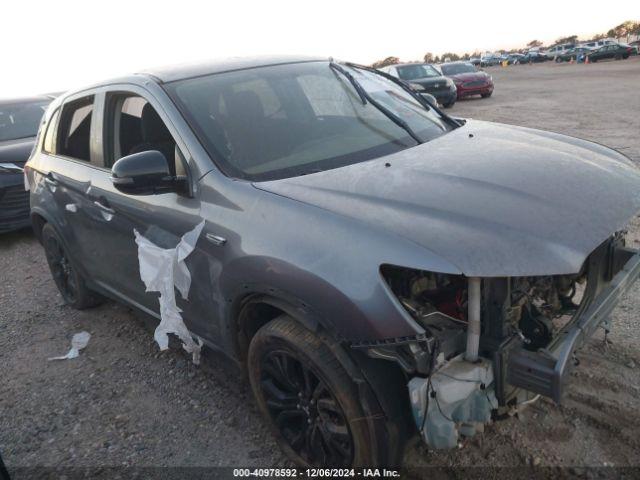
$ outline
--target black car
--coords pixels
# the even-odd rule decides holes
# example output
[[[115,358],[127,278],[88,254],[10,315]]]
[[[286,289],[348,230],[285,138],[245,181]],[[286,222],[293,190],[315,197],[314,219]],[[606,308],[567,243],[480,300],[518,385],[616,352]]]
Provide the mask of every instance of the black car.
[[[32,150],[40,121],[46,108],[53,98],[52,96],[37,97],[0,101],[0,233],[21,229],[30,225],[29,212],[29,193],[24,189],[23,168]]]
[[[540,63],[545,62],[549,59],[546,54],[545,54],[541,52],[532,51],[534,52],[529,52],[524,55],[520,63]]]
[[[624,46],[619,44],[610,44],[601,47],[588,54],[588,58],[590,62],[596,62],[601,60],[610,59],[614,59],[618,60],[625,59],[629,58],[632,52],[632,48],[628,46]]]
[[[418,86],[420,93],[426,93],[432,95],[444,108],[449,108],[455,104],[457,97],[457,91],[454,82],[441,74],[436,68],[428,64],[412,63],[414,64],[402,64],[394,65],[382,68],[381,70],[389,74],[413,85]]]

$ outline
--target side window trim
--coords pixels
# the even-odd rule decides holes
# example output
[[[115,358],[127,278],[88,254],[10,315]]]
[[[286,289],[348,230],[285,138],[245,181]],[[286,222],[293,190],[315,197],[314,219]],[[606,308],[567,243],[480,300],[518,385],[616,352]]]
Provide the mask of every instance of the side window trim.
[[[167,115],[156,100],[155,97],[145,90],[128,86],[112,85],[105,93],[103,100],[103,111],[102,118],[104,123],[102,129],[102,137],[109,140],[103,144],[103,149],[105,161],[111,157],[115,157],[116,152],[110,144],[114,142],[116,133],[113,131],[116,127],[116,121],[115,114],[118,105],[122,106],[123,101],[122,97],[133,96],[137,96],[142,98],[154,108],[176,142],[176,145],[179,151],[179,156],[187,172],[189,171],[188,158],[185,154],[184,142],[170,121],[167,121]],[[111,97],[116,97],[114,101]],[[186,153],[189,154],[188,149]]]
[[[41,152],[46,153],[52,155],[56,155],[57,149],[57,131],[61,109],[61,106],[57,107],[50,117],[47,123],[41,147]],[[49,140],[51,140],[51,145],[47,145]]]

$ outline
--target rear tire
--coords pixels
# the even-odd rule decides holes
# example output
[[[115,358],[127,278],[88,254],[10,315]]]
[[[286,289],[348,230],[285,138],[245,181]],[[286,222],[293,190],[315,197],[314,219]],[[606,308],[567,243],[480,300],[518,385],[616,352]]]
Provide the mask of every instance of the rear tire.
[[[53,226],[48,223],[42,227],[42,242],[49,267],[53,278],[59,291],[65,302],[74,308],[79,309],[84,309],[96,306],[103,302],[104,298],[87,287],[86,283],[76,268],[61,240]]]
[[[446,109],[453,107],[453,106],[456,102],[454,101],[456,100],[449,102],[445,104],[443,104],[443,108],[447,108]]]
[[[393,446],[379,447],[386,439],[377,437],[379,430],[369,428],[372,424],[365,420],[375,413],[367,412],[360,399],[358,386],[347,372],[346,368],[332,350],[338,345],[308,330],[289,316],[283,315],[263,326],[254,336],[249,347],[248,368],[251,386],[259,408],[282,449],[288,457],[300,466],[347,467],[396,465],[399,461],[400,452],[395,452],[396,458],[389,458]]]

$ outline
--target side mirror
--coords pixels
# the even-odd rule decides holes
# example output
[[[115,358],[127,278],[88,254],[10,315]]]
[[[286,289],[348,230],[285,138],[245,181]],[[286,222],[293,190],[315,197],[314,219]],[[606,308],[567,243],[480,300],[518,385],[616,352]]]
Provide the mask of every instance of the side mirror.
[[[122,157],[113,165],[111,180],[116,189],[124,193],[134,195],[144,195],[164,193],[183,190],[185,186],[185,180],[176,178],[170,174],[168,162],[165,156],[157,150],[150,150]]]
[[[438,103],[435,97],[432,95],[428,93],[421,93],[421,97],[428,102],[431,106],[438,107]]]

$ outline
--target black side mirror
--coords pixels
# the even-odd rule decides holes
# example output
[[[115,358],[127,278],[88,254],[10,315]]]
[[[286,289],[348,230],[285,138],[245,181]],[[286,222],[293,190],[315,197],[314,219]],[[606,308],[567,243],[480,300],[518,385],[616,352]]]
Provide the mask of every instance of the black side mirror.
[[[157,150],[150,150],[122,157],[113,165],[111,180],[116,189],[126,194],[139,195],[145,195],[181,191],[185,188],[186,180],[176,178],[170,174],[168,162],[165,156]]]

